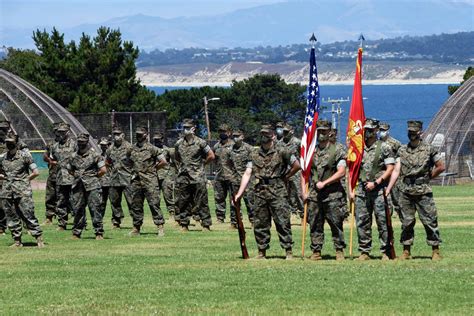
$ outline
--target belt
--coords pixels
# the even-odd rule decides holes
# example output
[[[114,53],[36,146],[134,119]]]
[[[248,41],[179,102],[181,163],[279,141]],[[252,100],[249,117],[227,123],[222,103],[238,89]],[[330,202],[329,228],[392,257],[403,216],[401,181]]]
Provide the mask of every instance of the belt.
[[[403,180],[404,183],[408,185],[414,185],[425,184],[429,183],[429,179],[426,177],[405,177]]]
[[[264,185],[271,185],[279,182],[282,181],[282,178],[257,178],[256,180],[257,184]]]

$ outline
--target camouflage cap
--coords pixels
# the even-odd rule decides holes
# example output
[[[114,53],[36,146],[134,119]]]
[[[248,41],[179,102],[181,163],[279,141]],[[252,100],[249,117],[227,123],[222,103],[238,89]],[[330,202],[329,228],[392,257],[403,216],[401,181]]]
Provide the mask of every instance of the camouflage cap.
[[[53,131],[57,131],[61,122],[54,122],[52,125]]]
[[[70,130],[70,126],[69,124],[64,122],[60,122],[57,129],[59,131],[68,131]]]
[[[153,139],[159,140],[163,140],[164,138],[164,137],[163,133],[159,132],[156,132],[155,134],[154,132]]]
[[[238,130],[234,130],[232,134],[233,136],[237,136],[238,137],[243,135],[243,131],[240,129],[236,129]]]
[[[318,130],[330,130],[332,126],[332,123],[330,121],[322,119],[321,119],[316,122],[317,131]]]
[[[148,132],[146,128],[144,127],[137,127],[135,131],[136,134],[147,134]]]
[[[7,120],[3,118],[1,119],[0,120],[0,128],[10,128],[10,121]]]
[[[182,126],[185,128],[190,128],[195,127],[195,124],[193,119],[186,118],[188,119],[183,119]]]
[[[273,133],[274,131],[274,127],[270,124],[262,124],[261,127],[260,133]]]
[[[77,137],[77,142],[88,142],[89,140],[89,134],[85,133],[80,133]]]
[[[109,145],[109,140],[105,137],[101,137],[98,144],[101,145]]]
[[[277,128],[283,128],[285,123],[282,121],[278,122],[277,122],[275,126]]]
[[[226,132],[231,131],[231,129],[229,125],[225,124],[220,124],[218,128],[218,131],[221,132]]]
[[[115,125],[116,126],[113,126],[112,130],[112,134],[122,134],[123,132],[121,128],[119,126]]]
[[[379,125],[379,129],[385,131],[390,129],[390,124],[389,124],[385,122],[380,122]]]
[[[283,131],[287,131],[288,132],[293,130],[292,126],[290,124],[286,123],[284,123],[283,127]]]
[[[5,139],[5,142],[17,142],[17,135],[13,133],[8,133]]]
[[[364,128],[373,129],[377,129],[379,126],[379,121],[375,119],[371,118],[367,118],[365,123]]]
[[[411,121],[407,121],[408,131],[417,131],[415,132],[421,131],[423,126],[423,122],[422,121],[410,120]]]

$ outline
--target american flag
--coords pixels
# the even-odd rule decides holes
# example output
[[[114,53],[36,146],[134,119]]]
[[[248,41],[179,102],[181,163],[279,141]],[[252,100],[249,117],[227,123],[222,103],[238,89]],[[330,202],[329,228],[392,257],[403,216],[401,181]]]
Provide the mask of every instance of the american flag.
[[[304,129],[303,137],[302,135],[300,154],[301,152],[300,162],[304,179],[307,184],[310,174],[311,168],[311,164],[316,144],[316,122],[318,119],[320,108],[320,92],[319,88],[315,54],[315,48],[313,47],[310,54],[310,72],[308,88],[307,105]]]

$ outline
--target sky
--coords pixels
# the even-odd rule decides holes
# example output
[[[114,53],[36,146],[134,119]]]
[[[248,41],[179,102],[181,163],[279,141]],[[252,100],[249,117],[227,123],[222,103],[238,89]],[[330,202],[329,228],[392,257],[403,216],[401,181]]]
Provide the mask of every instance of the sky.
[[[61,28],[74,26],[82,24],[102,22],[112,18],[142,13],[147,15],[168,18],[183,16],[195,16],[221,14],[240,9],[281,2],[284,0],[154,0],[36,0],[0,0],[1,6],[0,24],[5,27],[19,27],[30,28],[39,25],[54,25]]]

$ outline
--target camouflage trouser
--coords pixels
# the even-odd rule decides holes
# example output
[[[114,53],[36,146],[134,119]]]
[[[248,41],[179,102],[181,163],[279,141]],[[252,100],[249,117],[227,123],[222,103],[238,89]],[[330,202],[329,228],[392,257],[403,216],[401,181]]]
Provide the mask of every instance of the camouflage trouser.
[[[166,207],[169,214],[175,214],[175,208],[174,187],[174,183],[173,179],[166,178],[164,179],[159,179],[159,190],[162,192]]]
[[[358,235],[359,251],[369,253],[372,248],[372,215],[375,215],[375,217],[379,234],[380,245],[380,249],[383,254],[387,251],[388,239],[388,234],[384,204],[384,201],[381,189],[370,192],[366,192],[365,196],[356,195],[355,206],[356,218]]]
[[[165,222],[160,206],[158,184],[152,185],[144,185],[134,180],[131,184],[132,200],[130,214],[133,220],[133,227],[139,228],[143,225],[144,215],[144,202],[146,198],[152,217],[153,221],[155,225],[163,225]]]
[[[33,237],[38,237],[42,235],[42,231],[39,224],[37,219],[34,213],[34,202],[31,193],[22,197],[16,198],[8,198],[2,199],[2,206],[5,211],[7,219],[7,225],[11,232],[13,239],[20,240],[22,235],[22,220]]]
[[[58,226],[61,227],[66,228],[68,217],[68,213],[75,214],[72,206],[71,197],[71,185],[57,185],[57,204],[56,213],[58,221]]]
[[[104,216],[106,212],[107,201],[109,198],[110,191],[110,187],[108,186],[102,186],[101,189],[101,197],[102,201],[101,208],[102,209],[101,211]]]
[[[3,203],[0,202],[0,229],[4,231],[6,230],[7,226],[7,219],[4,208],[3,207]],[[1,186],[0,189],[1,191]]]
[[[254,186],[252,183],[249,183],[247,188],[244,193],[242,198],[244,201],[246,208],[248,216],[249,221],[252,223],[254,222]],[[240,182],[234,182],[232,183],[232,187],[231,196],[235,195],[238,191],[240,186]],[[231,215],[231,223],[234,223],[232,216],[232,212]],[[236,216],[234,216],[234,220],[236,220]]]
[[[207,227],[211,226],[212,222],[208,202],[208,195],[205,181],[197,183],[181,183],[177,184],[176,193],[176,211],[177,211],[176,215],[179,219],[181,226],[189,226],[191,216],[196,213],[198,214],[201,221],[202,226]]]
[[[333,242],[335,250],[343,250],[346,246],[344,239],[343,225],[345,213],[345,209],[346,201],[342,195],[340,197],[332,199],[328,201],[317,201],[308,200],[308,210],[311,241],[311,249],[314,251],[321,251],[324,243],[324,224],[326,220],[331,228]]]
[[[80,236],[87,223],[86,210],[86,206],[88,206],[93,225],[94,231],[96,235],[104,235],[103,222],[103,217],[104,215],[102,205],[101,188],[94,189],[90,191],[86,191],[81,181],[80,183],[73,187],[72,192],[72,199],[74,214],[73,235]]]
[[[231,181],[225,180],[214,180],[214,193],[216,209],[216,215],[217,219],[224,221],[226,212],[226,200],[228,196],[232,194],[232,186]],[[235,207],[231,205],[230,208],[230,215],[231,223],[236,224],[236,218]]]
[[[395,211],[397,214],[401,222],[403,223],[403,215],[401,211],[400,200],[400,190],[398,185],[396,184],[395,184],[390,192],[390,195],[392,207],[392,211]]]
[[[400,197],[400,203],[402,210],[403,217],[402,226],[402,231],[400,241],[402,245],[412,245],[414,241],[414,228],[416,220],[415,215],[416,211],[418,211],[419,218],[425,229],[427,237],[427,244],[433,246],[438,246],[442,241],[439,234],[437,211],[432,193],[420,195],[413,195],[401,192]]]
[[[131,210],[132,200],[132,192],[130,186],[118,186],[116,187],[112,186],[109,190],[109,199],[111,204],[112,214],[112,224],[116,225],[120,225],[124,217],[124,213],[122,207],[122,194],[124,195],[130,213]]]
[[[301,182],[300,184],[301,178],[301,173],[298,173],[293,176],[292,176],[288,182],[288,187],[289,203],[291,207],[291,212],[300,216],[300,218],[303,218],[304,214],[304,209],[303,202],[301,198]]]
[[[271,236],[270,230],[272,225],[271,220],[273,218],[279,238],[280,244],[283,249],[291,249],[293,244],[290,217],[291,214],[287,200],[288,199],[287,190],[283,182],[272,185],[274,188],[268,188],[269,186],[257,184],[254,203],[254,233],[257,245],[259,250],[264,250],[269,249]]]
[[[56,210],[58,197],[57,196],[57,192],[56,175],[49,175],[46,183],[45,202],[45,214],[46,218],[51,218],[55,216],[56,216]]]

